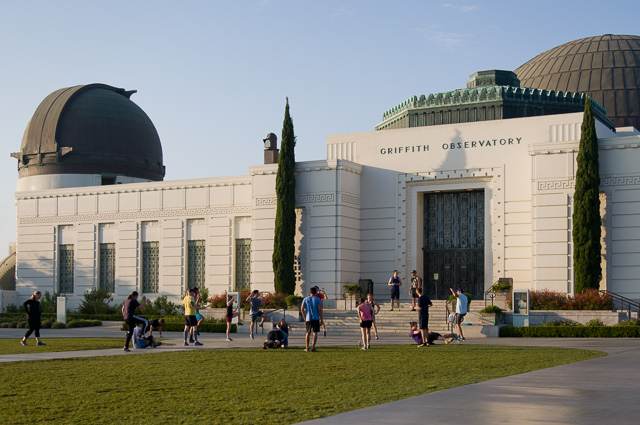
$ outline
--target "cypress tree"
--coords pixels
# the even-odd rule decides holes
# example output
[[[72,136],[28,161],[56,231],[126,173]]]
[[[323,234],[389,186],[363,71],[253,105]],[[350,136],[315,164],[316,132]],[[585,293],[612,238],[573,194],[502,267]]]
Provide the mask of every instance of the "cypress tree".
[[[296,141],[295,139],[293,122],[290,116],[288,98],[287,98],[282,132],[281,145],[278,161],[278,168],[276,178],[276,193],[277,203],[273,254],[272,261],[274,276],[274,287],[275,291],[289,294],[293,294],[295,290],[294,259],[295,229],[296,218],[295,213],[295,155],[294,150]]]
[[[601,225],[599,191],[600,180],[599,171],[598,144],[591,104],[591,98],[586,98],[577,163],[577,168],[574,198],[573,223],[573,248],[575,283],[575,294],[580,293],[586,289],[599,289],[599,283],[601,279]]]

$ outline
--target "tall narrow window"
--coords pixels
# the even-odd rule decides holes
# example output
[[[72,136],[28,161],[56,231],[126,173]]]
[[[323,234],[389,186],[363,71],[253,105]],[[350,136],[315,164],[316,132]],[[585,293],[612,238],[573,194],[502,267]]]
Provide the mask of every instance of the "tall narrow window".
[[[251,239],[236,239],[236,251],[235,258],[236,265],[235,282],[235,291],[250,290],[250,265],[251,243]]]
[[[187,248],[187,283],[188,288],[195,288],[193,287],[203,288],[205,284],[205,240],[189,240]]]
[[[60,244],[59,249],[58,286],[60,294],[72,294],[74,290],[74,244]]]
[[[159,292],[159,243],[156,241],[152,242],[143,242],[142,265],[142,291],[145,293],[155,293]]]
[[[115,243],[100,243],[99,258],[99,287],[106,290],[111,293],[115,292]]]

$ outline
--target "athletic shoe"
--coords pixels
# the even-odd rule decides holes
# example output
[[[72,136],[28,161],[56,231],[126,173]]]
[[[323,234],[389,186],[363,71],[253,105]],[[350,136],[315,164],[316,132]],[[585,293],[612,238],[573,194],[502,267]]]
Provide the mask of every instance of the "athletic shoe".
[[[227,338],[226,341],[229,342],[234,341],[230,338]]]
[[[392,308],[388,311],[393,311],[395,309]]]
[[[447,344],[447,345],[451,343],[454,339],[453,337],[449,337],[445,339],[445,344]]]
[[[379,340],[379,338],[377,334],[375,337],[376,340]]]
[[[35,345],[40,346],[46,346],[46,344],[41,342],[39,342]]]
[[[416,309],[412,307],[411,310],[412,311],[416,311]]]
[[[192,338],[190,338],[189,341],[189,343],[194,343],[194,339]]]
[[[366,349],[367,348],[368,351],[370,349],[370,345],[367,345]]]
[[[464,340],[464,338],[460,338],[456,341],[461,342],[465,341]]]
[[[326,337],[326,331],[323,331],[323,337]]]
[[[198,341],[197,341],[193,344],[196,346],[203,346],[203,343],[202,343]]]
[[[420,348],[424,347],[427,345],[423,343],[421,344],[420,344],[416,347]]]
[[[129,348],[125,346],[123,349],[123,351],[128,352],[131,350]]]
[[[361,350],[367,350],[367,348],[363,346],[362,348],[361,346]]]
[[[26,341],[21,340],[20,343],[22,346],[27,346],[27,345]]]
[[[309,351],[313,352],[317,352],[318,351],[314,348],[313,348]]]
[[[308,352],[309,350],[310,349],[306,348],[305,347],[304,352]]]
[[[268,344],[269,343],[265,342],[263,344],[263,349],[267,349],[268,348]]]
[[[397,308],[397,311],[400,311],[400,308]]]
[[[185,341],[183,345],[185,346],[189,346],[189,343]]]
[[[254,335],[252,334],[250,334],[250,339],[254,340],[252,339],[254,339]]]

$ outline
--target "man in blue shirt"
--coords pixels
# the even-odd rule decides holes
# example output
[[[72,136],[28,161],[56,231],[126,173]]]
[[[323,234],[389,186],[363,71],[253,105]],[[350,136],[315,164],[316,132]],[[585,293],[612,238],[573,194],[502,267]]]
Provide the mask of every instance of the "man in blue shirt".
[[[315,296],[317,292],[316,286],[310,289],[310,294],[303,301],[301,308],[301,313],[305,318],[306,325],[305,348],[305,352],[307,351],[316,352],[315,345],[316,345],[318,333],[320,329],[320,324],[323,323],[323,312],[321,299]],[[310,350],[309,347],[310,335],[313,330],[314,335],[313,338],[313,343]]]

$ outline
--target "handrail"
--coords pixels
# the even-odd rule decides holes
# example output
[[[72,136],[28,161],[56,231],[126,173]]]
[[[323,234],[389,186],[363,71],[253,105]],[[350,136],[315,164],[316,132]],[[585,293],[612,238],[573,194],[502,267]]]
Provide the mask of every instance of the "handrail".
[[[606,290],[600,290],[599,292],[603,295],[610,296],[615,301],[619,302],[621,310],[625,310],[624,304],[628,305],[627,306],[626,310],[630,311],[636,311],[640,312],[640,302],[635,301],[613,292]],[[614,308],[615,310],[615,302],[613,303]]]
[[[511,278],[500,278],[492,284],[484,293],[483,300],[484,298],[485,308],[487,305],[487,295],[490,295],[491,303],[493,306],[493,302],[496,296],[495,293],[494,288],[500,283],[509,283],[513,289],[513,279]]]

